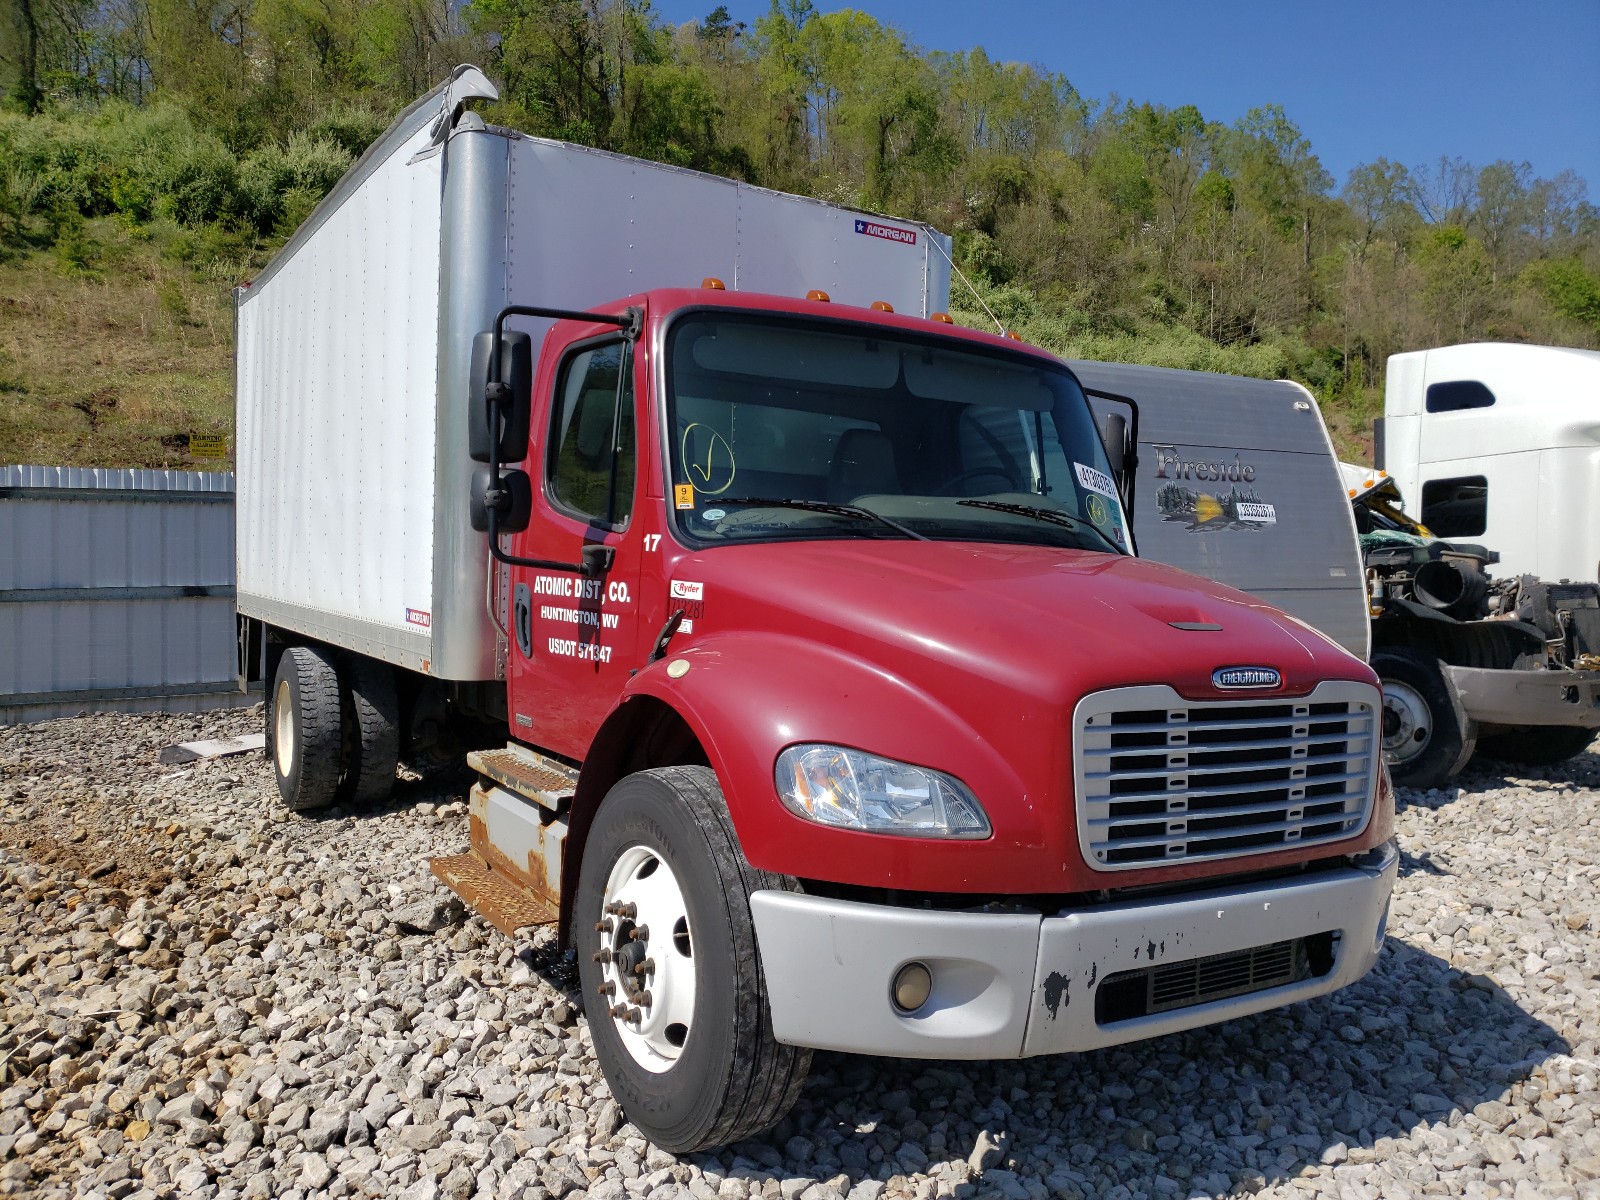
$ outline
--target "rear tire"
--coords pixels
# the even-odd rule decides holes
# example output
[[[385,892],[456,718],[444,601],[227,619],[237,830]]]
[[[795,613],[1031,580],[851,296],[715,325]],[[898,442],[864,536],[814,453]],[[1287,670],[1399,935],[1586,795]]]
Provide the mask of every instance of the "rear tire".
[[[1550,765],[1566,761],[1587,750],[1600,732],[1594,729],[1571,727],[1532,727],[1525,729],[1494,734],[1480,739],[1477,744],[1480,756],[1520,765]]]
[[[272,761],[279,791],[286,806],[294,811],[310,811],[330,806],[337,798],[343,759],[340,684],[334,664],[325,652],[309,646],[293,646],[282,652],[273,686],[273,699],[267,710]]]
[[[743,858],[715,775],[706,767],[668,767],[626,776],[604,799],[588,834],[574,909],[574,939],[591,1034],[605,1078],[630,1121],[661,1149],[679,1153],[722,1146],[769,1130],[792,1107],[809,1069],[811,1052],[775,1041],[749,903],[750,893],[763,889],[799,891],[794,879],[754,869]]]
[[[1387,648],[1372,654],[1371,665],[1383,685],[1383,752],[1395,785],[1423,789],[1442,787],[1461,770],[1473,753],[1477,734],[1473,723],[1468,720],[1437,659],[1407,648]]]
[[[387,800],[393,791],[399,754],[399,709],[394,671],[387,663],[352,655],[345,660],[343,672],[348,700],[346,707],[350,748],[343,781],[338,790],[338,800],[358,805],[373,805]]]

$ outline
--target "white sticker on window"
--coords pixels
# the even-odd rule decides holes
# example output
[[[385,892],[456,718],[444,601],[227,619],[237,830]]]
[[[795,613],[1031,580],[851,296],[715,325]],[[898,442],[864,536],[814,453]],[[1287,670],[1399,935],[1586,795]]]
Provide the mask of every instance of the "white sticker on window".
[[[1075,471],[1081,486],[1088,490],[1118,501],[1120,504],[1120,497],[1114,482],[1107,474],[1085,464],[1074,462]]]

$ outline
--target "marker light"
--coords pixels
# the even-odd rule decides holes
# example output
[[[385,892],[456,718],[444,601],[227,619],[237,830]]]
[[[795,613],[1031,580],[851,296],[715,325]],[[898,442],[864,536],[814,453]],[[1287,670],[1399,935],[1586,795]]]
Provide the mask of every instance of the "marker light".
[[[705,277],[701,282],[701,289],[722,291],[726,290],[726,286],[722,280],[715,277]]]
[[[874,311],[889,313],[893,313],[895,311],[893,307],[890,303],[883,301],[875,301],[871,303],[870,308]]]
[[[807,301],[814,301],[824,303],[828,303],[831,299],[828,293],[819,289],[814,289],[807,292],[806,297]]]
[[[1008,329],[1004,331],[1004,335],[1007,339],[1021,341],[1022,339],[1020,335],[1016,332]]]
[[[955,324],[953,319],[947,312],[936,312],[930,315],[929,319],[937,323],[950,324]]]
[[[775,768],[776,786],[783,803],[799,817],[819,824],[884,834],[978,840],[990,836],[991,827],[977,799],[965,785],[950,775],[838,746],[814,744],[791,747],[779,755]]]

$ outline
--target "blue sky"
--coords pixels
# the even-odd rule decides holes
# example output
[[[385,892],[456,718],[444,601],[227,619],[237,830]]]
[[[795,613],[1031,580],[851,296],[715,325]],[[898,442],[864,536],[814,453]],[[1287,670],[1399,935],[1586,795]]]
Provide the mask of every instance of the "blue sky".
[[[1281,103],[1341,187],[1350,168],[1382,156],[1413,167],[1458,154],[1479,167],[1498,159],[1530,162],[1537,176],[1550,177],[1570,167],[1588,181],[1590,201],[1600,202],[1600,0],[1499,0],[1343,0],[1315,5],[1288,0],[1211,0],[1207,3],[1054,0],[978,3],[968,0],[863,0],[855,5],[816,0],[819,11],[854,6],[901,30],[923,50],[958,50],[981,46],[996,59],[1032,62],[1061,73],[1086,97],[1197,105],[1207,119],[1231,123],[1256,104]],[[670,23],[699,19],[716,6],[716,0],[655,0],[657,12]],[[725,0],[733,19],[751,24],[768,11],[768,0]]]

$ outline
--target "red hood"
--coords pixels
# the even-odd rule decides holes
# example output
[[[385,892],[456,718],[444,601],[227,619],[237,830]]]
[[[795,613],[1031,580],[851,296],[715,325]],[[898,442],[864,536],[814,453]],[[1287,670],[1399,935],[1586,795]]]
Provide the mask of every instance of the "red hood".
[[[1210,679],[1218,667],[1267,666],[1282,672],[1282,694],[1304,694],[1324,679],[1375,680],[1366,666],[1325,637],[1245,594],[1157,563],[1084,551],[960,542],[837,540],[718,548],[679,561],[676,576],[705,582],[709,628],[727,630],[729,623],[820,640],[907,677],[974,675],[1010,691],[1070,707],[1080,696],[1100,688],[1166,682],[1193,700],[1219,696]],[[1221,627],[1181,630],[1176,624]]]
[[[761,868],[846,883],[935,891],[1051,894],[1218,875],[1277,866],[1307,857],[1299,845],[1259,856],[1162,864],[1111,878],[1084,863],[1075,821],[1072,716],[1079,699],[1104,689],[1166,683],[1195,700],[1233,701],[1305,693],[1327,679],[1377,685],[1371,670],[1331,641],[1251,597],[1159,564],[1105,554],[1043,547],[906,540],[820,540],[718,547],[676,558],[671,576],[694,616],[694,627],[672,651],[694,661],[683,694],[697,704],[723,706],[700,722],[723,770],[745,853]],[[772,801],[773,762],[783,747],[803,742],[848,745],[948,772],[971,787],[990,816],[995,835],[982,842],[944,842],[825,829],[799,820]],[[1220,693],[1211,685],[1214,670],[1233,666],[1274,667],[1285,681],[1279,690]],[[1387,836],[1387,823],[1370,823],[1362,833],[1318,853],[1345,853]]]

